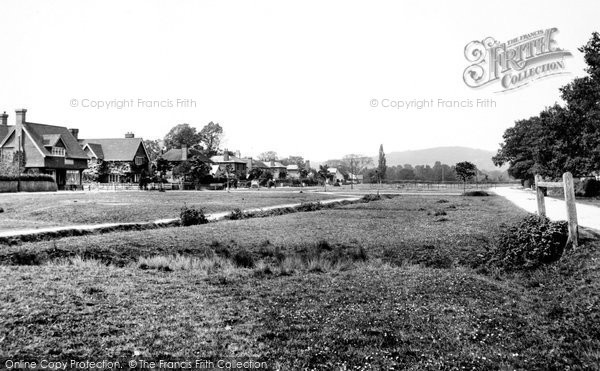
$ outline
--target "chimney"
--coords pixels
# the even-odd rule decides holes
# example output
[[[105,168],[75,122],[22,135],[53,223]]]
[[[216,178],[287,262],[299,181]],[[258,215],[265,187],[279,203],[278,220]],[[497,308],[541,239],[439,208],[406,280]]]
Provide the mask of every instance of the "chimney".
[[[311,161],[307,160],[305,162],[305,169],[306,171],[310,171],[310,162]]]
[[[20,109],[16,110],[16,123],[17,125],[22,124],[26,122],[26,115],[27,109]]]
[[[135,137],[134,133],[130,132],[129,132],[125,134],[125,138],[129,139],[134,138],[135,138]]]
[[[271,161],[270,164],[271,167],[274,167],[275,165],[275,161]]]
[[[247,171],[250,172],[253,168],[253,161],[252,157],[250,157],[246,159],[247,161]]]
[[[1,116],[0,114],[0,125],[6,126],[8,125],[7,121],[8,119],[8,115],[5,110],[4,112]]]
[[[223,157],[224,161],[229,161],[229,154],[228,149],[225,149],[224,151],[224,155]]]
[[[188,159],[188,146],[184,144],[181,146],[182,154],[182,159],[183,161],[187,161]]]
[[[235,153],[235,156],[239,158],[241,158],[241,153],[238,149]]]
[[[79,129],[74,128],[70,128],[69,130],[72,136],[77,140],[78,140],[78,137]]]

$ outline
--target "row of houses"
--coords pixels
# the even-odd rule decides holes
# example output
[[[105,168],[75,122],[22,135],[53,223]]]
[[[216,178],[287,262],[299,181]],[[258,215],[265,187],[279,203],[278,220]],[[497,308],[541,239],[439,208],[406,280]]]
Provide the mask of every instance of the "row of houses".
[[[297,179],[301,178],[299,165],[284,165],[277,161],[261,161],[248,157],[242,157],[239,152],[232,156],[226,148],[223,155],[213,156],[209,158],[196,154],[202,161],[211,165],[211,175],[216,175],[226,172],[228,167],[230,172],[234,174],[239,178],[244,179],[256,168],[271,172],[274,179],[280,179],[284,177],[293,179]],[[178,149],[171,149],[160,156],[174,165],[187,161],[192,155],[189,148],[186,145]],[[306,167],[311,165],[307,162]]]
[[[79,130],[55,125],[51,125],[29,122],[26,117],[27,109],[20,109],[15,112],[15,125],[8,125],[8,115],[5,111],[0,117],[0,161],[13,161],[16,154],[20,154],[22,165],[27,172],[52,175],[60,189],[64,189],[68,186],[82,186],[83,171],[88,168],[89,163],[100,160],[106,161],[119,166],[115,166],[115,171],[109,175],[111,181],[119,181],[122,177],[138,182],[143,169],[149,169],[150,165],[148,153],[141,138],[137,138],[131,133],[126,134],[124,138],[94,139],[79,139]]]
[[[103,181],[112,182],[138,182],[145,172],[151,172],[150,157],[143,140],[128,132],[123,138],[109,138],[87,139],[79,138],[79,130],[62,126],[34,123],[26,120],[27,109],[20,109],[15,112],[15,125],[9,125],[7,112],[0,115],[0,161],[13,161],[16,153],[21,154],[23,167],[29,172],[52,175],[60,189],[82,186],[84,171],[101,161],[109,165],[108,177]],[[239,153],[235,157],[225,150],[224,155],[201,159],[211,165],[211,173],[215,175],[228,169],[240,178],[245,178],[255,168],[270,171],[276,180],[283,177],[300,178],[300,168],[296,165],[284,165],[276,161],[263,162],[247,157],[243,159]],[[174,165],[188,160],[190,153],[187,147],[172,149],[161,156]]]

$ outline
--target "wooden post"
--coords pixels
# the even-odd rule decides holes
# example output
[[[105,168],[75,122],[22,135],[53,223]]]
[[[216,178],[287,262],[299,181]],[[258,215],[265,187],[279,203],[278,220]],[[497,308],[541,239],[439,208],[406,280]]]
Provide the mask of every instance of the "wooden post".
[[[542,187],[538,186],[538,185],[542,180],[540,175],[535,175],[535,181],[536,197],[537,201],[538,215],[543,216],[547,215],[546,214],[544,195],[544,191],[543,191]]]
[[[563,173],[564,190],[568,221],[569,240],[572,244],[572,247],[575,248],[578,246],[578,232],[577,213],[576,208],[574,186],[572,174],[569,172]]]

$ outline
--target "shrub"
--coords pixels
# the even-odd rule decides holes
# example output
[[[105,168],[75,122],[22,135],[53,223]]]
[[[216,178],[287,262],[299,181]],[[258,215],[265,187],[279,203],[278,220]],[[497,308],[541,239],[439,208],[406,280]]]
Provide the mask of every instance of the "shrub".
[[[353,250],[352,251],[350,255],[353,261],[367,261],[368,257],[367,253],[363,247],[364,246],[359,246],[359,247]]]
[[[317,251],[331,251],[332,249],[332,248],[328,241],[324,240],[319,240],[317,243],[316,248],[317,246]]]
[[[578,183],[576,187],[576,195],[582,197],[595,197],[600,196],[600,181],[595,179],[591,178],[590,179],[586,179]]]
[[[322,209],[324,205],[320,202],[302,202],[300,206],[297,207],[297,211],[304,212],[316,211]]]
[[[463,193],[463,196],[473,196],[478,197],[485,196],[489,196],[489,193],[488,193],[484,191],[469,191]]]
[[[377,194],[368,194],[362,197],[362,199],[363,202],[369,202],[374,201],[381,200],[381,196]]]
[[[11,255],[11,260],[14,265],[40,265],[41,261],[38,255],[32,252],[24,250],[20,250]]]
[[[18,180],[27,181],[44,181],[55,182],[54,178],[50,175],[44,174],[22,174],[18,176],[12,176],[0,175],[0,181],[14,181]]]
[[[244,212],[239,208],[235,208],[227,217],[228,219],[233,220],[237,220],[244,219],[246,216]]]
[[[187,208],[189,207],[185,206],[181,209],[180,216],[182,226],[189,226],[194,225],[205,224],[209,222],[205,215],[203,209]]]
[[[233,261],[236,266],[246,268],[253,268],[255,264],[254,259],[252,255],[249,251],[243,249],[239,251],[233,256]]]
[[[524,269],[533,269],[543,264],[554,262],[560,258],[568,239],[567,222],[563,221],[557,222],[553,222],[546,218],[535,215],[529,215],[517,223],[507,228],[500,233],[496,247],[492,253],[491,263],[509,270]]]

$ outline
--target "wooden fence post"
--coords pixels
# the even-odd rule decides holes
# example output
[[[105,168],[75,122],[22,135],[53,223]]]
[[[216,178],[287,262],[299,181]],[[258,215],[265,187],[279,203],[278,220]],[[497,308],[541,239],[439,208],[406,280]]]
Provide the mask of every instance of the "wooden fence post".
[[[569,239],[572,244],[572,247],[575,248],[578,246],[578,232],[577,213],[576,208],[574,186],[572,173],[568,172],[563,174],[564,190],[565,200],[567,212],[568,222]]]
[[[537,201],[538,215],[543,216],[547,215],[546,214],[544,195],[544,191],[543,191],[542,187],[538,186],[538,185],[542,180],[540,175],[535,175],[535,181],[536,197]]]

